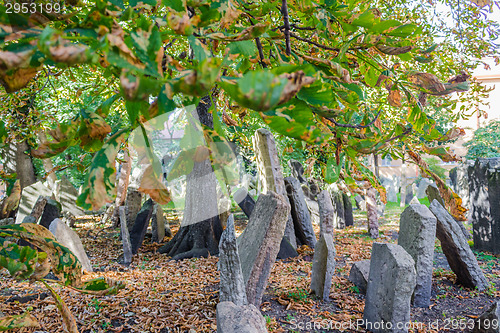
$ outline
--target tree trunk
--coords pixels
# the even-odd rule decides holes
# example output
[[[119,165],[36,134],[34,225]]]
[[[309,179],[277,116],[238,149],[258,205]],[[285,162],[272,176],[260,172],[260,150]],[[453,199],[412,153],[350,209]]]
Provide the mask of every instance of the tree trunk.
[[[121,221],[120,216],[119,208],[124,205],[125,200],[127,195],[127,192],[131,170],[132,165],[130,156],[127,150],[126,152],[125,150],[124,157],[125,162],[121,165],[121,169],[120,174],[118,180],[117,189],[117,193],[115,201],[115,207],[111,219],[111,223],[112,221],[114,227],[117,227]]]
[[[209,159],[194,163],[193,170],[187,176],[187,182],[185,208],[182,226],[170,242],[159,249],[159,253],[164,253],[170,256],[175,260],[196,257],[205,257],[218,254],[218,245],[222,231],[222,227],[218,215],[217,195],[216,186],[216,178],[211,164]],[[212,128],[213,126],[213,120],[212,115],[208,111],[211,105],[211,101],[209,96],[204,96],[196,108],[197,113],[201,123]]]
[[[16,166],[17,178],[20,179],[21,188],[24,188],[35,183],[36,179],[34,168],[31,157],[26,151],[30,148],[29,147],[26,141],[22,141],[16,145]]]
[[[374,168],[374,173],[377,178],[378,180],[379,178],[379,169],[378,158],[378,154],[374,153],[373,152]]]
[[[368,226],[368,232],[371,238],[377,239],[379,235],[379,228],[377,208],[376,197],[376,191],[372,186],[367,190],[366,199],[367,214]]]

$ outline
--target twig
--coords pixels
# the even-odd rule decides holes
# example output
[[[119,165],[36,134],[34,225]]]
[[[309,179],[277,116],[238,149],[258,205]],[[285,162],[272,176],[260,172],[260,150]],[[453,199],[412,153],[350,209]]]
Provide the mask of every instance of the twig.
[[[341,51],[337,48],[333,48],[325,45],[320,44],[305,38],[303,38],[295,34],[291,32],[290,31],[289,36],[299,40],[316,46],[323,49],[337,52]]]
[[[283,15],[284,21],[285,38],[286,52],[287,56],[290,56],[291,52],[290,39],[290,28],[288,12],[287,5],[287,0],[282,0],[282,4],[281,11]]]
[[[264,61],[264,55],[262,45],[258,36],[256,39],[255,37],[255,42],[257,47],[260,59],[260,63],[263,68],[267,68],[267,65]]]
[[[365,125],[355,124],[357,125],[343,124],[339,123],[334,120],[331,118],[325,118],[327,119],[336,125],[336,126],[346,128],[351,128],[360,129],[369,127],[374,124],[374,123],[378,118],[381,113],[382,109],[381,107],[373,120],[369,123]]]

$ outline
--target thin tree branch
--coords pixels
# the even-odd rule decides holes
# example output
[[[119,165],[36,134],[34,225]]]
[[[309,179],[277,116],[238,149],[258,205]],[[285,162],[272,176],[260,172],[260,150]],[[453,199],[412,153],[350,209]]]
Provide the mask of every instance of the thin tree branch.
[[[292,37],[299,40],[316,46],[319,48],[332,51],[338,52],[341,51],[337,48],[333,48],[325,45],[320,44],[305,38],[303,38],[291,32],[290,33],[289,32],[291,38]]]
[[[267,65],[264,61],[264,55],[262,45],[258,36],[256,39],[255,37],[255,42],[257,47],[260,59],[260,63],[263,68],[267,68]]]
[[[348,128],[360,129],[369,127],[375,123],[375,122],[379,117],[381,113],[382,109],[381,107],[373,120],[369,123],[365,125],[356,124],[358,125],[342,124],[337,122],[331,118],[326,118],[337,126],[339,127]]]
[[[291,52],[290,37],[290,26],[288,13],[287,4],[287,0],[282,0],[282,4],[281,11],[283,15],[284,21],[285,38],[286,52],[287,56],[290,56]]]

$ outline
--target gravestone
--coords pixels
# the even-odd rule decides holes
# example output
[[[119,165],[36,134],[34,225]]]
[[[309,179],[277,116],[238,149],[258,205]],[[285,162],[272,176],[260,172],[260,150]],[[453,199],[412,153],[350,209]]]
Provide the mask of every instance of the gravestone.
[[[477,260],[470,248],[468,243],[462,231],[454,219],[442,205],[436,199],[430,204],[429,208],[437,219],[437,228],[436,237],[440,240],[442,249],[446,257],[450,267],[457,277],[457,283],[469,288],[476,288],[480,291],[488,288],[488,283],[478,264]]]
[[[80,216],[84,215],[84,211],[76,205],[76,201],[78,197],[78,191],[73,185],[67,178],[63,176],[60,180],[56,181],[60,183],[59,188],[59,198],[55,198],[61,203],[63,213],[64,211],[74,216]]]
[[[300,183],[296,178],[290,177],[286,177],[284,180],[288,197],[291,207],[291,213],[294,225],[296,240],[302,245],[307,245],[312,248],[314,248],[316,241],[316,237],[313,228],[310,215]]]
[[[88,257],[85,251],[82,243],[77,233],[68,227],[61,219],[57,218],[51,222],[48,228],[50,232],[54,235],[57,241],[62,245],[66,247],[77,257],[81,264],[83,269],[89,272],[92,272],[92,266]]]
[[[350,197],[345,193],[343,193],[344,214],[345,223],[345,227],[354,225],[354,221],[352,203]]]
[[[368,233],[372,239],[378,238],[379,234],[379,224],[378,219],[379,213],[377,210],[376,196],[377,192],[375,188],[371,187],[366,190],[366,205],[367,215]]]
[[[217,304],[216,314],[217,326],[217,333],[267,333],[266,322],[257,307],[252,304],[244,305],[237,305],[231,302],[225,301]]]
[[[318,195],[318,200],[320,223],[320,235],[323,234],[333,235],[334,229],[334,218],[335,212],[331,197],[329,191],[323,189]]]
[[[15,223],[15,220],[12,218],[3,218],[5,219],[0,219],[0,226],[11,225]]]
[[[256,131],[253,137],[253,145],[255,153],[257,166],[259,187],[262,193],[266,194],[270,191],[273,191],[282,196],[288,205],[290,204],[288,198],[285,186],[284,179],[281,167],[274,137],[269,130],[261,128]],[[291,212],[289,210],[284,235],[295,248],[297,248],[297,244]]]
[[[410,204],[403,212],[400,217],[400,225],[398,241],[398,245],[402,246],[406,251],[414,259],[417,277],[415,290],[413,296],[413,304],[417,307],[430,307],[433,265],[433,260],[436,230],[436,218],[426,206],[421,204]]]
[[[247,297],[249,304],[260,306],[263,294],[267,285],[270,272],[278,254],[290,208],[288,204],[282,196],[270,190],[267,194],[261,194],[249,219],[247,226],[237,240],[238,250],[240,256],[242,271],[244,277]]]
[[[38,221],[40,217],[41,217],[43,213],[48,200],[50,200],[50,197],[43,196],[39,196],[30,214],[35,220],[36,221]]]
[[[137,215],[135,222],[132,229],[130,233],[130,240],[133,254],[137,253],[144,240],[147,229],[153,212],[153,208],[154,204],[152,199],[148,199],[144,204]]]
[[[425,198],[427,196],[426,191],[428,186],[434,183],[434,182],[427,178],[422,178],[419,183],[417,189],[416,197],[419,199]]]
[[[451,182],[451,186],[453,190],[462,200],[462,206],[470,210],[470,201],[469,182],[468,167],[474,165],[474,161],[469,161],[454,168],[449,171],[449,177]]]
[[[142,193],[133,188],[129,187],[127,193],[125,204],[127,220],[127,226],[129,231],[132,230],[137,216],[141,208],[142,200]]]
[[[124,206],[120,206],[119,209],[120,226],[122,239],[123,249],[123,259],[121,263],[122,264],[127,266],[131,264],[133,255],[132,253],[132,249],[130,241],[130,235],[127,226],[126,210]]]
[[[409,204],[415,195],[414,192],[414,185],[412,182],[406,185],[405,198],[404,204],[407,205]]]
[[[53,196],[51,190],[40,182],[37,182],[33,184],[24,188],[23,188],[19,205],[18,211],[16,217],[16,224],[22,223],[24,217],[30,214],[39,196],[44,196],[49,197]]]
[[[363,261],[354,262],[351,268],[350,273],[348,278],[359,290],[360,294],[366,294],[368,279],[369,281],[370,264],[370,260],[361,260]]]
[[[476,161],[474,165],[468,168],[470,200],[470,204],[471,210],[469,215],[473,226],[473,231],[474,249],[478,251],[485,251],[500,255],[500,158],[481,158]]]
[[[445,206],[443,198],[442,198],[438,188],[436,184],[431,184],[427,186],[426,192],[427,196],[430,203],[435,200],[437,200],[443,207]]]
[[[221,302],[228,301],[240,306],[243,305],[248,304],[245,287],[245,284],[242,271],[235,233],[234,222],[234,218],[231,213],[227,221],[227,227],[223,232],[219,244],[219,257],[218,266],[220,273],[220,282],[219,301]]]
[[[288,160],[288,164],[291,170],[292,176],[297,179],[300,183],[304,184],[308,181],[304,178],[304,169],[302,165],[299,161],[292,159]]]
[[[43,212],[40,219],[39,224],[43,226],[48,229],[51,223],[56,219],[60,217],[61,213],[61,205],[56,201],[52,199],[48,199],[44,207]]]
[[[333,224],[335,229],[344,229],[346,225],[345,218],[344,206],[343,197],[343,192],[339,190],[337,184],[331,184],[328,188],[332,200],[334,211],[334,219]]]
[[[156,203],[155,202],[154,206],[151,219],[152,237],[152,242],[156,242],[158,243],[162,242],[166,234],[165,219],[162,207]]]
[[[366,329],[375,333],[382,332],[407,332],[408,330],[404,328],[410,322],[410,306],[412,294],[415,288],[416,280],[415,262],[412,258],[401,246],[393,244],[385,244],[373,242],[370,266],[370,270],[363,317],[363,323]],[[389,322],[394,329],[387,329]],[[387,324],[383,327],[379,327],[382,322]],[[397,328],[402,325],[402,329]]]
[[[311,274],[311,285],[310,287],[313,293],[320,297],[325,301],[329,299],[332,279],[335,269],[335,258],[336,252],[333,237],[331,234],[321,233],[314,252],[312,269]]]
[[[247,193],[245,189],[238,189],[233,196],[234,199],[238,204],[248,218],[250,218],[255,206],[255,202],[253,198]],[[290,243],[286,237],[283,238],[280,244],[280,248],[277,257],[279,259],[285,259],[298,256],[298,253],[295,247]]]
[[[357,209],[362,211],[366,211],[366,202],[363,196],[359,195],[354,198],[355,200]]]
[[[306,196],[305,195],[305,200],[311,217],[311,221],[313,225],[318,225],[320,224],[319,211],[318,202],[315,200],[311,199]],[[304,185],[302,188],[304,189]]]
[[[389,202],[396,202],[398,201],[397,196],[398,190],[398,186],[396,177],[390,178],[384,177],[380,177],[381,184],[382,184],[386,191],[386,195],[388,203]]]
[[[489,310],[484,313],[475,321],[474,326],[472,333],[500,333],[500,301],[496,301],[489,309]]]

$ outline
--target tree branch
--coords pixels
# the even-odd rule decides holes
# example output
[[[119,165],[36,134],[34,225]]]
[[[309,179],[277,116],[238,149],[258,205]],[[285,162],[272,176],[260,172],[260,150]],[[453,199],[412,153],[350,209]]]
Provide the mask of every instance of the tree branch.
[[[290,37],[290,28],[288,12],[287,5],[287,0],[282,0],[282,4],[281,11],[283,15],[284,21],[285,38],[286,52],[287,56],[290,56],[291,52]]]
[[[348,128],[360,129],[369,127],[374,124],[374,123],[379,117],[381,113],[382,109],[381,107],[373,120],[369,123],[365,125],[356,124],[358,125],[342,124],[337,122],[331,118],[326,118],[337,126],[339,127]]]
[[[260,63],[263,68],[267,68],[267,65],[264,61],[264,55],[262,45],[258,36],[256,39],[255,37],[255,42],[257,47],[260,59]]]
[[[332,51],[338,52],[341,51],[337,48],[333,48],[325,45],[320,44],[305,38],[303,38],[291,32],[289,32],[290,36],[298,40],[314,45],[318,47],[319,48]]]

